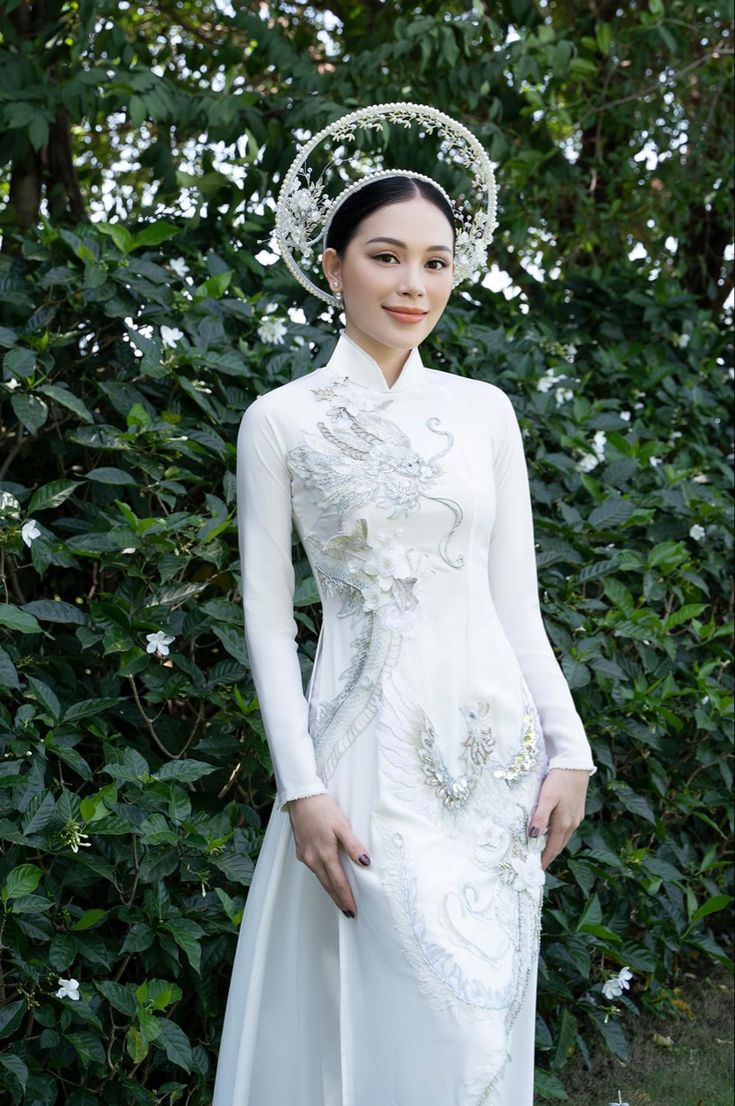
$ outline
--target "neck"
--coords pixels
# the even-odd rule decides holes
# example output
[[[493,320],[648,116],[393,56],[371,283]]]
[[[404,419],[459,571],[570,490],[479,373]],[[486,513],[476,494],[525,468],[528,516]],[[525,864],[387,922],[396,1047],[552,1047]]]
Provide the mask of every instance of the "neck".
[[[411,353],[411,349],[404,349],[385,345],[376,341],[347,321],[344,332],[350,338],[373,358],[379,366],[389,387],[393,387]]]

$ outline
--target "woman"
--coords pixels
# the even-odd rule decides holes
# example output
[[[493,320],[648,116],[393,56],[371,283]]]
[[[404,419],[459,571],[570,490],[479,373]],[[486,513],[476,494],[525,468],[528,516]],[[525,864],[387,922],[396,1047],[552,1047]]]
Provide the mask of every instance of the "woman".
[[[536,980],[543,874],[581,820],[592,761],[583,727],[543,627],[538,598],[530,499],[520,431],[508,398],[493,384],[427,368],[418,350],[446,308],[455,276],[455,218],[445,194],[426,179],[396,172],[353,190],[332,212],[320,265],[330,288],[341,295],[346,322],[328,364],[257,399],[243,416],[238,442],[238,500],[246,632],[251,665],[279,787],[249,894],[233,970],[213,1106],[531,1106]],[[307,697],[303,696],[293,613],[292,520],[308,555],[322,603],[323,623]]]

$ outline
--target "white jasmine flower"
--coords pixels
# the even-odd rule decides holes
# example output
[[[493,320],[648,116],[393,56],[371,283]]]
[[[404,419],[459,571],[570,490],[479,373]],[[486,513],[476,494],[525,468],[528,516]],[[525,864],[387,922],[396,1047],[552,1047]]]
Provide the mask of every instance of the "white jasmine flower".
[[[264,315],[272,314],[278,310],[278,304],[275,302],[270,302],[260,307],[261,313]]]
[[[135,547],[127,547],[121,550],[121,554],[127,555],[132,554],[134,554],[136,551]]]
[[[681,431],[675,430],[671,432],[670,441],[674,441],[679,439],[683,437],[683,433]]]
[[[79,982],[74,978],[66,979],[58,978],[59,988],[56,993],[55,997],[60,998],[69,998],[70,1000],[77,1001],[80,999],[79,988]]]
[[[568,388],[557,388],[555,392],[555,396],[557,407],[561,407],[565,403],[570,402],[573,398],[574,394],[572,389]]]
[[[565,374],[556,375],[551,369],[537,381],[537,390],[544,393],[548,392],[553,388],[561,381],[565,379]]]
[[[189,269],[184,258],[182,256],[169,261],[169,267],[174,274],[182,280],[186,278],[189,273]]]
[[[652,467],[658,467],[663,463],[661,458],[657,456],[651,456],[649,459],[649,465]]]
[[[624,410],[619,412],[619,417],[625,422],[629,422],[631,418],[631,412],[628,410]]]
[[[594,454],[588,453],[577,462],[577,470],[586,473],[591,471],[599,465],[599,459]]]
[[[686,348],[690,341],[690,335],[687,333],[682,333],[681,335],[675,336],[673,340],[675,344],[681,348]]]
[[[577,347],[573,344],[569,344],[564,347],[563,357],[570,362],[574,361],[577,350]]]
[[[689,531],[689,536],[694,540],[699,542],[707,535],[704,527],[697,523],[692,525]]]
[[[161,339],[164,345],[173,348],[184,336],[183,332],[178,328],[161,325]]]
[[[607,444],[607,440],[605,431],[599,430],[594,435],[592,443],[592,447],[599,461],[604,460],[606,444]]]
[[[160,656],[165,656],[169,655],[169,650],[168,646],[175,640],[175,636],[168,635],[163,631],[158,631],[145,636],[148,643],[146,651],[151,654],[156,653]]]
[[[609,1000],[613,1000],[619,998],[623,993],[623,991],[629,988],[630,981],[633,977],[633,974],[627,966],[621,969],[617,976],[612,976],[604,983],[602,988],[604,996]]]
[[[9,381],[5,382],[5,385],[8,390],[13,391],[21,386],[19,381],[15,377],[11,377]]]
[[[693,482],[702,484],[706,484],[710,482],[708,475],[703,473],[699,473],[692,477]]]
[[[258,328],[258,336],[263,343],[276,345],[283,344],[287,329],[286,323],[283,320],[274,318],[264,318]]]
[[[526,891],[532,894],[545,884],[545,873],[541,865],[539,853],[535,852],[529,854],[525,859],[515,858],[511,860],[511,865],[516,874],[512,885],[514,890],[521,892]]]
[[[21,526],[21,536],[24,543],[30,547],[33,541],[42,535],[35,519],[29,519]]]
[[[204,381],[200,380],[192,380],[192,386],[197,390],[207,394],[212,394],[212,388],[208,387]]]

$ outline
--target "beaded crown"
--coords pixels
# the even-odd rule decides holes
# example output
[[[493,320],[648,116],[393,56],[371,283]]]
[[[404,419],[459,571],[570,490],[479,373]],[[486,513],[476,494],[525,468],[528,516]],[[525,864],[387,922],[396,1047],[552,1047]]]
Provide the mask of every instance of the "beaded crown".
[[[496,187],[493,167],[482,145],[466,127],[439,110],[429,106],[404,102],[371,105],[348,114],[333,122],[313,136],[300,150],[284,178],[276,205],[275,238],[280,254],[293,275],[307,290],[330,305],[341,307],[341,300],[316,284],[305,270],[317,271],[316,247],[325,248],[328,233],[336,211],[349,196],[372,181],[397,176],[405,176],[428,181],[443,194],[453,211],[456,229],[454,285],[471,278],[486,264],[486,253],[496,227]],[[462,166],[472,180],[472,194],[453,199],[441,185],[431,177],[412,170],[376,168],[362,150],[351,157],[346,153],[349,142],[357,143],[366,131],[385,131],[385,123],[419,128],[426,134],[436,134],[440,140],[436,159],[453,167]],[[335,154],[316,178],[307,162],[317,148],[328,139],[334,144]],[[335,178],[341,189],[335,196],[328,195],[327,190]],[[358,178],[346,184],[350,174]]]

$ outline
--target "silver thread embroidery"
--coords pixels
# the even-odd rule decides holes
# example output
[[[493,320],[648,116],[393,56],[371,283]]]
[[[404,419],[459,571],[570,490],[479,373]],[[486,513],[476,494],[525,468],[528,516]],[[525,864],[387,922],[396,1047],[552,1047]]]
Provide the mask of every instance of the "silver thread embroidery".
[[[440,461],[454,445],[454,436],[449,432],[438,429],[439,418],[434,416],[425,421],[429,430],[448,439],[445,448],[429,458],[422,457],[399,426],[381,412],[394,401],[374,393],[356,388],[348,378],[332,375],[324,387],[311,389],[318,400],[329,402],[326,412],[328,420],[316,423],[320,434],[304,431],[305,444],[293,447],[286,453],[290,470],[319,492],[321,505],[340,514],[370,504],[386,510],[388,519],[406,515],[420,508],[422,498],[444,504],[453,514],[453,525],[439,543],[439,554],[450,567],[462,568],[465,556],[450,557],[447,546],[463,519],[463,510],[455,500],[430,494],[443,472]]]

